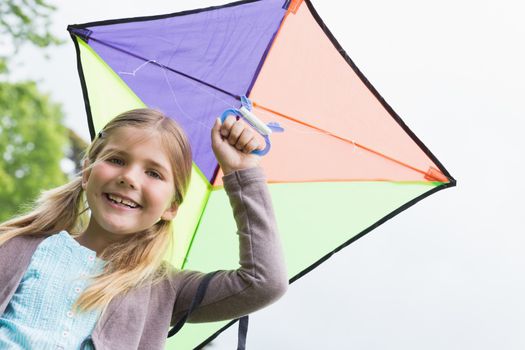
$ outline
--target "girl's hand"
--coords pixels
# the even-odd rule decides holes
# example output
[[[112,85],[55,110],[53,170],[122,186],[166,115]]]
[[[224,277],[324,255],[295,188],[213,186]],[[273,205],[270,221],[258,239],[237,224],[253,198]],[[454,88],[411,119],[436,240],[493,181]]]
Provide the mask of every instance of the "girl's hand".
[[[258,166],[260,161],[260,156],[250,153],[257,149],[261,149],[259,141],[256,139],[255,134],[251,127],[241,120],[236,120],[235,116],[228,116],[222,124],[219,118],[216,120],[211,133],[213,151],[223,171],[224,175],[228,174],[234,171]]]

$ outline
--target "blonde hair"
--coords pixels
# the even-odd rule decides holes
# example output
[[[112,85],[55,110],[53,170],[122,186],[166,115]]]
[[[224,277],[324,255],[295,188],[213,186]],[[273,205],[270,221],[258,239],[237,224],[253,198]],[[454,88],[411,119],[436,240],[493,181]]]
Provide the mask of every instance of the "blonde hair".
[[[151,227],[112,244],[105,249],[99,257],[107,262],[102,273],[95,276],[91,284],[80,296],[74,306],[83,311],[99,308],[104,312],[113,298],[145,283],[155,283],[166,277],[167,270],[163,262],[163,257],[172,244],[171,237],[172,226],[171,221],[161,220]],[[108,139],[115,130],[124,127],[134,127],[147,132],[138,138],[150,137],[152,132],[160,138],[171,163],[173,171],[175,193],[174,200],[177,205],[181,204],[189,184],[192,165],[190,144],[181,128],[171,119],[159,111],[151,109],[136,109],[121,114],[110,121],[96,137],[86,151],[84,162],[90,165],[82,171],[89,170],[96,163],[112,155],[99,156],[107,144]],[[70,183],[42,193],[28,213],[13,218],[0,225],[0,246],[15,236],[48,236],[64,230],[77,237],[87,226],[89,217],[82,187],[82,176],[77,176]]]

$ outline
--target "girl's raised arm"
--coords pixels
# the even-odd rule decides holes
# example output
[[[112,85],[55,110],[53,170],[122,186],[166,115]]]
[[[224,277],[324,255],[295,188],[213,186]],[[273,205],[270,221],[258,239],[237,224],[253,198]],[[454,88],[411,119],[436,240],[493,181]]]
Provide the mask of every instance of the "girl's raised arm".
[[[259,309],[271,303],[283,295],[287,288],[288,282],[283,253],[278,233],[271,199],[262,169],[258,165],[261,157],[250,153],[259,146],[251,130],[242,122],[230,116],[222,125],[218,119],[211,133],[213,150],[224,172],[223,182],[233,210],[240,244],[240,268],[236,270],[218,272],[212,279],[207,289],[205,296],[200,305],[189,317],[189,322],[205,322],[237,318]],[[181,271],[174,274],[171,282],[176,294],[176,300],[172,316],[172,323],[185,315],[195,295],[199,285],[205,275],[198,272]]]
[[[285,293],[288,285],[288,281],[281,244],[278,234],[270,196],[262,169],[257,167],[232,172],[223,178],[224,186],[228,194],[237,225],[240,246],[240,268],[236,270],[220,271],[214,276],[209,285],[204,298],[200,305],[189,317],[188,322],[206,322],[237,318],[257,310],[273,302]],[[173,312],[172,324],[185,315],[201,281],[205,274],[199,272],[185,271],[178,271],[172,275],[171,282],[176,291],[176,300]]]

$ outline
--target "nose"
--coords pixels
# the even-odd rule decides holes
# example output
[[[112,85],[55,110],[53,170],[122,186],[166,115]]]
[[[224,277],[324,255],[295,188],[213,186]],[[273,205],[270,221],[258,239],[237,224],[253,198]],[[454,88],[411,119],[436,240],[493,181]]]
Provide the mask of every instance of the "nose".
[[[137,179],[136,170],[130,167],[131,168],[124,169],[120,175],[117,180],[119,185],[129,187],[135,190],[138,186]]]

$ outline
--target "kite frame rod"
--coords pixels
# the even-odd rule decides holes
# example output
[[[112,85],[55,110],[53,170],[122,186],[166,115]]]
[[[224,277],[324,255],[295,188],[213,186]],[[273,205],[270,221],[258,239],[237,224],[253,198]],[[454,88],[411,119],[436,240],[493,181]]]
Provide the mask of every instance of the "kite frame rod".
[[[253,102],[254,107],[259,108],[268,112],[289,120],[307,127],[315,130],[344,142],[349,143],[355,146],[364,150],[393,162],[416,172],[420,173],[432,181],[443,182],[443,179],[437,178],[427,171],[424,171],[401,161],[375,150],[351,140],[338,135],[310,124],[304,122],[297,119],[276,111],[267,107],[261,105],[255,102]],[[450,180],[447,176],[447,180],[450,181]],[[445,175],[442,176],[446,177]]]

